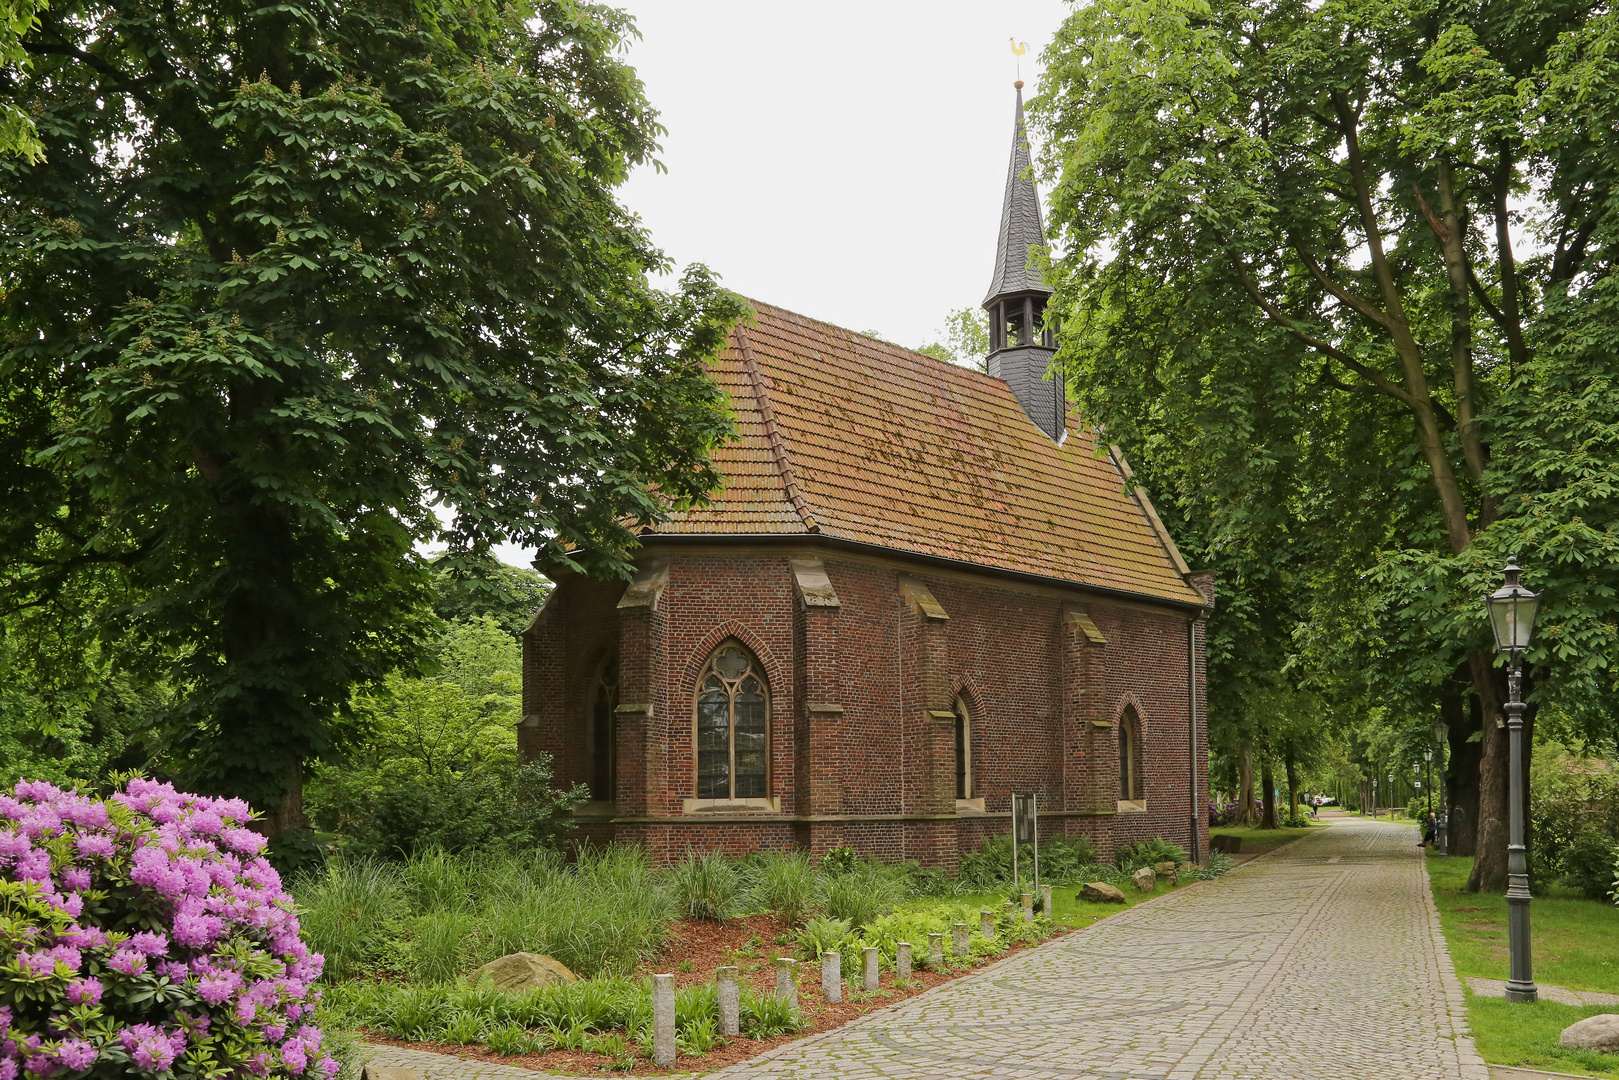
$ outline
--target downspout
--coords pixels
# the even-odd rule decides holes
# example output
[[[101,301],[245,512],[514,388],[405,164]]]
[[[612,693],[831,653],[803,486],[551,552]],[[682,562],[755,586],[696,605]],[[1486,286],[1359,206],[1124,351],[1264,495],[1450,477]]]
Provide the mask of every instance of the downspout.
[[[1194,863],[1199,864],[1203,862],[1200,851],[1200,827],[1198,771],[1197,767],[1198,735],[1197,668],[1196,641],[1198,620],[1194,619],[1188,621],[1190,730],[1189,734],[1190,836],[1190,854]]]

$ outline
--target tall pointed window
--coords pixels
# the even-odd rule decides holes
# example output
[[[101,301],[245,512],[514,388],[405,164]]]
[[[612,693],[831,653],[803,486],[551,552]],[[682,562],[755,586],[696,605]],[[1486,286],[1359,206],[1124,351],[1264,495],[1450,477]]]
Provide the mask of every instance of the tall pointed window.
[[[1139,718],[1133,708],[1127,708],[1120,719],[1117,729],[1119,757],[1119,802],[1138,804],[1144,800],[1141,772],[1141,734]]]
[[[955,799],[960,800],[972,799],[971,717],[964,700],[958,697],[954,703],[955,723]]]
[[[737,643],[726,643],[716,650],[699,679],[696,703],[696,751],[697,761],[696,794],[699,799],[739,800],[768,798],[769,785],[768,768],[768,689],[761,670],[750,654]]]
[[[619,700],[619,676],[616,658],[610,656],[602,664],[592,685],[589,707],[590,792],[592,801],[609,802],[616,800],[616,710]]]

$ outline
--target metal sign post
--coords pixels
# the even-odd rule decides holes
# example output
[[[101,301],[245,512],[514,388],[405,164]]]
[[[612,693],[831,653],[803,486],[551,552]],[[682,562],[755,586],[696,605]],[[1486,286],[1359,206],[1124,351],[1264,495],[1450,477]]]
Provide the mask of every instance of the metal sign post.
[[[1038,896],[1039,878],[1039,862],[1037,816],[1037,794],[1015,794],[1011,795],[1013,824],[1013,867],[1014,881],[1021,889],[1021,879],[1018,873],[1018,849],[1022,844],[1029,843],[1033,845],[1035,891]]]
[[[1040,870],[1039,863],[1037,793],[1030,793],[1030,827],[1033,839],[1034,875],[1034,886],[1036,898],[1040,895]]]

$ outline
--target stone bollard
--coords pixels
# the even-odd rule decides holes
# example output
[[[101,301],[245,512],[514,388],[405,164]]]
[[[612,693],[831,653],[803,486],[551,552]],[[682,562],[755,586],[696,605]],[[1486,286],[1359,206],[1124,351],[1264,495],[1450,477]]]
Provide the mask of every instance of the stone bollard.
[[[929,966],[936,971],[943,967],[943,958],[942,933],[928,933],[929,951]]]
[[[798,1005],[797,990],[795,974],[796,960],[786,957],[781,957],[776,960],[776,996],[780,999],[788,1001],[795,1009]]]
[[[954,923],[953,928],[953,953],[958,956],[966,956],[970,951],[968,923]]]
[[[655,974],[653,978],[653,1063],[659,1066],[668,1066],[674,1064],[676,1052],[676,1028],[674,974]]]
[[[1053,917],[1052,906],[1052,898],[1053,888],[1051,885],[1041,884],[1040,889],[1041,909],[1045,916],[1049,919]]]
[[[842,995],[841,954],[833,951],[823,954],[822,960],[821,983],[824,999],[830,1003],[840,1003]]]
[[[1033,893],[1021,893],[1022,913],[1024,923],[1032,923],[1034,919],[1033,902],[1034,898]]]
[[[896,981],[909,981],[912,974],[912,945],[908,942],[899,942],[896,947],[897,951],[896,960]]]
[[[723,1036],[739,1036],[740,1010],[738,971],[737,966],[721,966],[716,973],[719,1020],[719,1033]]]
[[[981,910],[980,915],[980,928],[982,936],[987,939],[992,939],[995,935],[995,918],[994,913],[989,910]]]
[[[863,971],[863,989],[867,992],[873,992],[877,990],[879,985],[879,950],[875,947],[866,947],[862,949]]]

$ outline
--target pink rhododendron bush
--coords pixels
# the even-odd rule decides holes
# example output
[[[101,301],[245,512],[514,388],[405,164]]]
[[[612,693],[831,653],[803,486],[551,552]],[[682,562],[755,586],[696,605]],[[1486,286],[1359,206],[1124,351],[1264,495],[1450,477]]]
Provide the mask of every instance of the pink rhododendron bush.
[[[262,855],[265,838],[248,828],[249,806],[241,800],[210,799],[176,792],[170,785],[136,779],[106,801],[38,782],[24,782],[0,799],[0,1080],[34,1077],[114,1077],[297,1076],[326,1080],[339,1070],[312,1021],[322,960],[300,941],[298,922],[278,875]]]

